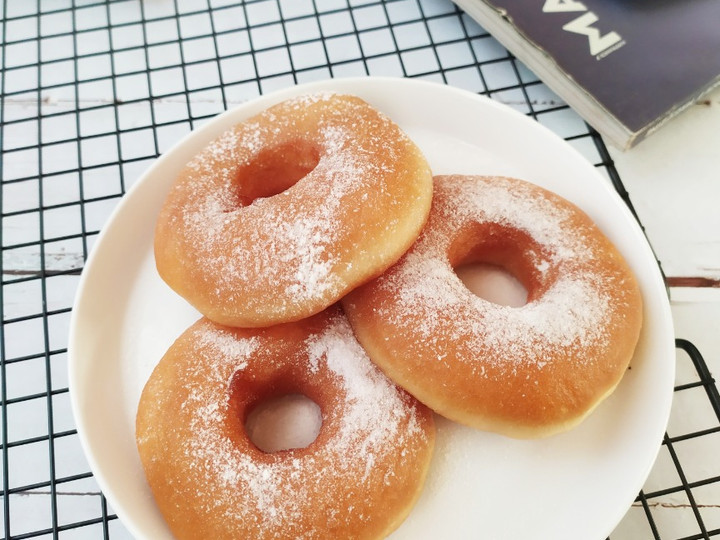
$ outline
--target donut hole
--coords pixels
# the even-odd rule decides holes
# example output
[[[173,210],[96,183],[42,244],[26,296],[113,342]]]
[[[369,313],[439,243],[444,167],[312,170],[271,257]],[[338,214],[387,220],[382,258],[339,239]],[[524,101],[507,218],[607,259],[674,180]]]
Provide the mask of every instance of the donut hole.
[[[289,393],[261,399],[250,408],[245,421],[245,429],[249,438],[255,446],[265,453],[271,453],[298,448],[304,448],[310,445],[318,436],[322,423],[322,414],[319,405],[304,394],[296,393]]]
[[[512,307],[521,307],[527,303],[528,292],[524,285],[511,273],[506,269],[497,265],[480,262],[463,264],[453,269],[459,278],[470,291],[481,298],[496,304]]]
[[[261,150],[253,160],[239,171],[236,185],[238,199],[241,206],[247,206],[257,199],[271,197],[287,190],[313,170],[318,164],[320,155],[317,147],[310,142],[299,140],[293,140]]]
[[[543,283],[548,280],[542,269],[548,265],[537,262],[546,260],[540,246],[522,231],[491,223],[471,225],[459,232],[449,251],[449,255],[452,267],[457,276],[472,293],[492,303],[512,307],[522,307],[542,293]]]

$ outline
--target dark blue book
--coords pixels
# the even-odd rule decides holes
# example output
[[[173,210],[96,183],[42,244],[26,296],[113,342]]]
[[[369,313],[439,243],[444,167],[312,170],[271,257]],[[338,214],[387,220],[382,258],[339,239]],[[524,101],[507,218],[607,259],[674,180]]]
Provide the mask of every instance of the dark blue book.
[[[720,0],[508,0],[453,0],[497,39],[614,146],[625,150],[635,145],[720,83]]]

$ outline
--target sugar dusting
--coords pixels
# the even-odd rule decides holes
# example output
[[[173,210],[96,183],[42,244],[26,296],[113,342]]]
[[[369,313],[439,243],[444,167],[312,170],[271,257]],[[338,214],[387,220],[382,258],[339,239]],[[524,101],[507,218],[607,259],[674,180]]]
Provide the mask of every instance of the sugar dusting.
[[[198,263],[200,278],[215,284],[218,301],[232,300],[237,292],[249,287],[259,291],[271,289],[288,304],[301,305],[311,300],[332,295],[346,286],[336,270],[346,256],[338,250],[348,232],[339,226],[348,210],[345,198],[370,185],[383,190],[383,178],[394,173],[394,155],[385,160],[378,158],[380,148],[386,150],[382,134],[391,123],[382,115],[377,121],[379,125],[360,142],[352,130],[356,104],[348,102],[340,112],[333,110],[331,104],[318,122],[317,132],[301,134],[315,141],[322,150],[316,167],[292,187],[276,196],[255,199],[249,205],[239,206],[236,191],[237,178],[240,170],[257,159],[262,149],[282,142],[295,127],[293,118],[314,114],[307,107],[330,103],[333,93],[318,93],[292,99],[264,112],[254,121],[247,121],[226,132],[192,161],[187,168],[189,181],[182,184],[183,198],[189,200],[177,225],[187,239],[184,249]],[[347,125],[338,123],[339,113]],[[252,295],[243,295],[246,301],[252,301]]]
[[[344,317],[337,317],[332,326],[322,333],[308,339],[309,364],[316,369],[324,362],[326,367],[339,378],[346,397],[345,406],[341,419],[342,423],[335,442],[339,457],[352,450],[356,457],[366,461],[365,471],[360,481],[364,482],[367,478],[377,455],[381,455],[384,447],[394,441],[401,445],[405,445],[406,437],[420,436],[421,430],[415,414],[410,414],[408,426],[404,425],[412,408],[408,401],[393,383],[389,381],[369,359],[366,353],[355,338],[351,328]]]
[[[397,302],[391,306],[381,306],[377,314],[399,328],[411,317],[419,322],[413,329],[420,338],[415,347],[432,351],[442,360],[444,353],[436,336],[450,332],[449,341],[465,348],[470,353],[459,360],[476,363],[478,372],[482,371],[480,363],[504,364],[512,372],[522,363],[532,363],[541,369],[560,347],[572,348],[576,353],[575,360],[579,362],[591,361],[581,353],[588,347],[607,344],[605,325],[607,314],[612,308],[606,289],[608,283],[601,283],[593,276],[577,269],[587,269],[585,262],[593,258],[585,238],[566,234],[571,210],[553,205],[522,183],[517,185],[501,178],[482,181],[454,177],[435,185],[444,195],[434,209],[431,222],[413,248],[391,274],[379,280],[380,289],[390,292]],[[534,263],[542,274],[552,268],[560,269],[557,280],[540,298],[519,307],[504,306],[489,302],[471,293],[455,274],[446,255],[449,234],[472,222],[489,222],[521,229],[547,249]],[[480,355],[489,348],[508,352],[502,355]]]
[[[180,407],[181,411],[197,410],[193,416],[185,415],[187,425],[182,428],[189,436],[184,436],[181,450],[190,464],[187,474],[199,500],[206,501],[207,507],[200,509],[202,513],[224,513],[224,519],[243,530],[251,525],[270,537],[283,537],[288,534],[298,538],[314,538],[318,531],[303,531],[297,528],[305,515],[304,506],[308,504],[342,508],[347,491],[361,492],[368,489],[376,462],[385,459],[407,445],[408,452],[413,452],[413,441],[427,440],[419,420],[416,403],[390,382],[371,362],[356,340],[344,316],[336,315],[320,332],[308,336],[303,345],[310,370],[329,370],[346,396],[340,410],[327,413],[340,417],[338,433],[315,452],[303,457],[295,457],[291,454],[270,454],[277,459],[261,461],[240,451],[222,428],[229,410],[227,398],[229,381],[235,373],[252,369],[256,351],[263,348],[263,337],[239,338],[213,325],[197,326],[193,338],[198,345],[196,361],[206,363],[207,379],[201,381],[188,375],[187,397]],[[346,519],[354,513],[351,508],[339,510],[336,519]],[[392,483],[392,471],[381,470],[385,483]],[[195,366],[187,365],[188,374],[195,372]]]

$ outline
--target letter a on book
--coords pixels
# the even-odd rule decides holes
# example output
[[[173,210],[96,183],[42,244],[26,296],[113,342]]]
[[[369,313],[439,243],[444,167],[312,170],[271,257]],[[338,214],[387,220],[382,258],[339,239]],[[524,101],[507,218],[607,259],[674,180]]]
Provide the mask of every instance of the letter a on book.
[[[570,0],[546,0],[543,7],[543,12],[568,12],[587,11],[586,6],[581,2]]]

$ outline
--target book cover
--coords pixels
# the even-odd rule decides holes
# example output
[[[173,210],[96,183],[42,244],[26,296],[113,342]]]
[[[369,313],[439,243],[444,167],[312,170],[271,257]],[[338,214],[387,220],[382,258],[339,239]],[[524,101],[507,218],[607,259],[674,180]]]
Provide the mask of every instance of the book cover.
[[[453,0],[486,29],[615,146],[624,149],[631,147],[720,82],[720,0],[531,0]]]

